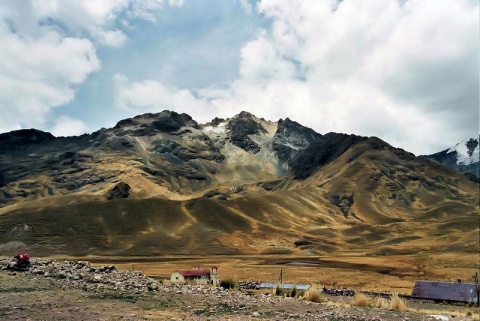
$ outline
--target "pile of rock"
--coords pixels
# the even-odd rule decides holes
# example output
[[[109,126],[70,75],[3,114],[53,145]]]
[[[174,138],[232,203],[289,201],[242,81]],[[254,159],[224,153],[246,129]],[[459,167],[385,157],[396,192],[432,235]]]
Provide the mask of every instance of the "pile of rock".
[[[89,262],[81,261],[69,261],[59,262],[52,260],[33,259],[32,261],[32,268],[27,273],[40,276],[57,279],[63,281],[64,286],[70,287],[80,288],[87,291],[94,291],[98,289],[121,291],[122,292],[133,292],[154,291],[158,290],[159,286],[157,282],[138,271],[118,271],[115,266],[110,266],[94,267]]]

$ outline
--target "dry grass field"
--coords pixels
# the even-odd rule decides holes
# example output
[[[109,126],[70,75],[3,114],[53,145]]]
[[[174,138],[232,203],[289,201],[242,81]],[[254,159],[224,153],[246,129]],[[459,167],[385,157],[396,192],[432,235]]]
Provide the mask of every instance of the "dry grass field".
[[[150,276],[168,281],[171,273],[180,269],[188,269],[195,266],[204,267],[219,265],[220,278],[233,278],[239,281],[257,281],[278,282],[281,268],[283,276],[283,282],[298,284],[311,284],[319,287],[340,288],[344,287],[361,291],[369,291],[405,294],[410,294],[415,280],[432,280],[455,281],[460,278],[465,282],[472,282],[472,276],[478,268],[478,255],[467,253],[462,255],[458,254],[428,253],[430,254],[386,256],[378,257],[354,256],[316,257],[304,257],[277,255],[261,256],[215,256],[195,257],[121,258],[117,257],[103,258],[88,257],[84,258],[98,265],[112,264],[121,269],[131,269],[140,270]]]

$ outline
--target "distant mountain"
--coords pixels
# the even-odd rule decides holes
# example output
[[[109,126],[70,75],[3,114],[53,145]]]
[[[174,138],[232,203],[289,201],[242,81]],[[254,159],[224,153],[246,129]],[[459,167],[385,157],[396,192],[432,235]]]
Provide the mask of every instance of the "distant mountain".
[[[0,252],[22,244],[34,255],[66,254],[71,255],[252,254],[280,254],[315,255],[357,251],[371,255],[414,253],[427,250],[477,251],[478,186],[453,169],[394,147],[377,138],[335,133],[320,134],[288,118],[273,123],[244,111],[229,119],[216,118],[207,124],[199,124],[188,115],[169,111],[154,114],[146,114],[119,121],[114,127],[78,137],[58,137],[32,129],[0,134]],[[466,154],[472,157],[478,148],[469,143]]]
[[[478,183],[480,178],[479,145],[480,138],[470,138],[464,140],[461,142],[450,148],[434,154],[426,156],[428,158],[457,170],[463,173],[472,180]]]

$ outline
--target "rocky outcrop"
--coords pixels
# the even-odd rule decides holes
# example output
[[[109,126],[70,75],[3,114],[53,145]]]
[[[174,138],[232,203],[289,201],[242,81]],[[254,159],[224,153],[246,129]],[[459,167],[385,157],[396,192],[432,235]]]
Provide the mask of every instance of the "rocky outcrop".
[[[193,137],[189,143],[185,142],[182,144],[172,140],[157,140],[153,141],[149,149],[152,152],[162,154],[169,154],[184,162],[197,159],[203,159],[220,163],[226,158],[213,143],[207,135],[203,135]]]
[[[6,133],[0,134],[0,153],[3,152],[14,149],[18,149],[24,147],[32,145],[36,145],[51,141],[56,138],[51,133],[45,132],[35,129],[22,129],[20,130],[13,131]]]
[[[294,175],[298,179],[304,179],[308,177],[321,167],[334,160],[345,152],[351,147],[356,144],[367,139],[368,138],[352,135],[341,134],[333,133],[328,133],[317,140],[301,151],[294,156],[288,163]]]
[[[82,289],[86,291],[107,290],[113,290],[121,292],[138,292],[158,290],[159,284],[154,280],[137,271],[120,271],[114,266],[109,266],[95,267],[88,262],[84,261],[68,261],[60,262],[52,260],[34,259],[31,260],[32,266],[30,270],[25,273],[64,281],[69,287]],[[0,260],[2,267],[6,267],[6,262]]]
[[[272,149],[276,152],[280,162],[284,163],[288,161],[300,151],[321,138],[322,136],[311,129],[303,126],[296,122],[286,118],[285,120],[279,119],[277,130],[272,141]]]
[[[129,185],[123,182],[120,182],[110,190],[107,192],[106,196],[108,200],[124,198],[128,198],[131,188]]]
[[[229,131],[228,137],[231,143],[240,148],[246,151],[254,154],[258,153],[260,149],[259,145],[252,140],[249,136],[250,135],[266,133],[267,132],[263,126],[255,120],[255,116],[247,112],[243,111],[240,114],[231,119],[227,126],[227,130]]]
[[[145,136],[154,135],[156,132],[173,133],[179,130],[183,127],[199,128],[198,123],[193,120],[190,116],[184,113],[180,114],[170,111],[165,110],[160,113],[153,114],[151,113],[140,115],[133,118],[125,119],[118,122],[114,128],[116,134],[118,135],[126,134],[130,134],[134,136]]]

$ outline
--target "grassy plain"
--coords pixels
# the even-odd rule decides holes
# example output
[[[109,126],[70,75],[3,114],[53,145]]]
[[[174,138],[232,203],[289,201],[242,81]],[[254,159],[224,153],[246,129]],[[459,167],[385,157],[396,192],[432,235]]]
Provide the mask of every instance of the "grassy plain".
[[[284,283],[311,284],[319,287],[340,288],[344,287],[361,291],[369,291],[405,294],[411,294],[415,280],[434,280],[454,282],[461,278],[463,282],[473,282],[472,277],[478,269],[478,254],[468,253],[461,254],[437,253],[420,253],[415,255],[403,255],[370,257],[361,255],[325,256],[317,257],[307,256],[303,257],[283,255],[237,256],[204,256],[138,257],[134,258],[118,257],[92,257],[82,258],[99,265],[113,264],[120,269],[130,269],[139,270],[150,276],[168,281],[171,273],[180,269],[188,269],[196,266],[203,267],[218,265],[221,278],[233,278],[240,281],[278,282],[281,269]]]

